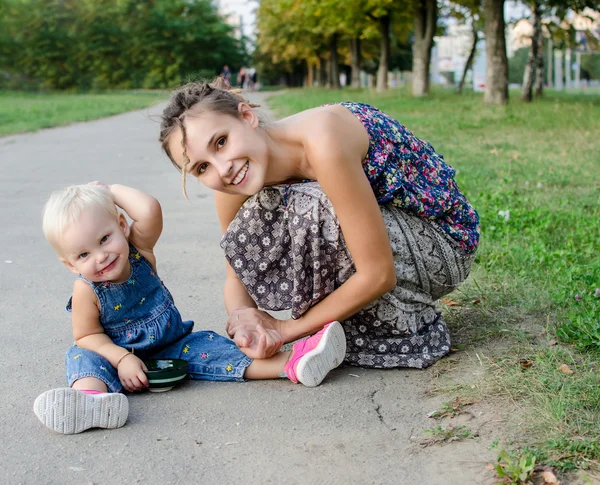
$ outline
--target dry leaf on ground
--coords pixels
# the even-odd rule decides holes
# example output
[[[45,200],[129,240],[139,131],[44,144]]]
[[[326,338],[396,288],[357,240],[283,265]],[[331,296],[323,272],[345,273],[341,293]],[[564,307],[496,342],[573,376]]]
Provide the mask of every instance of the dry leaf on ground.
[[[574,374],[574,371],[570,369],[570,367],[566,364],[562,364],[559,368],[559,370],[566,374],[570,375]]]
[[[460,306],[461,304],[462,303],[446,298],[442,298],[441,300],[445,305],[449,307],[454,306]]]
[[[522,369],[526,369],[532,367],[534,363],[534,361],[529,359],[521,359],[519,362],[519,364]]]
[[[544,484],[547,484],[560,485],[555,474],[551,471],[544,471],[542,474],[542,479],[544,480]]]

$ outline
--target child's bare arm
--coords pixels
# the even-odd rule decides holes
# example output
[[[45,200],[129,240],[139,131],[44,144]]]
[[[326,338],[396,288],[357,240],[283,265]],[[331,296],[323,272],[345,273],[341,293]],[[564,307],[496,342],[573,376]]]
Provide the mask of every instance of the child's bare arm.
[[[72,304],[72,323],[74,339],[78,347],[93,351],[103,356],[116,368],[119,360],[124,354],[126,349],[116,345],[112,341],[105,333],[100,321],[99,310],[96,303],[96,297],[90,286],[86,283],[80,280],[76,280],[73,291]]]
[[[159,202],[153,197],[139,190],[119,184],[114,184],[109,187],[117,206],[124,210],[133,221],[130,228],[130,233],[129,240],[136,248],[145,251],[151,252],[159,238],[163,228],[162,210]]]
[[[143,362],[128,349],[116,345],[105,333],[100,321],[99,311],[95,294],[88,284],[78,279],[74,286],[72,305],[72,321],[74,338],[77,346],[97,353],[107,359],[113,367],[117,369],[121,383],[126,390],[131,392],[140,390],[148,386],[148,381],[144,372],[146,368]]]

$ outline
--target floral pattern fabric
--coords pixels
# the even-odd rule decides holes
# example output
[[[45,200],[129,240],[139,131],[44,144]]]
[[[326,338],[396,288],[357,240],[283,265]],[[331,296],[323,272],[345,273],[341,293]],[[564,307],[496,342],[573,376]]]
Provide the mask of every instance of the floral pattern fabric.
[[[356,115],[366,129],[370,139],[368,152],[363,162],[363,167],[379,203],[384,204],[389,202],[418,216],[435,222],[468,253],[474,252],[478,244],[480,231],[478,214],[460,191],[454,179],[455,169],[446,164],[442,155],[438,154],[429,143],[418,138],[399,122],[374,107],[359,103],[344,102],[340,104]]]
[[[227,260],[259,308],[267,310],[291,310],[293,318],[297,318],[341,285],[356,271],[333,208],[317,182],[268,187],[246,200],[220,241]],[[390,239],[398,282],[396,288],[343,322],[347,343],[346,363],[366,367],[382,368],[401,367],[425,368],[445,355],[450,351],[450,336],[442,315],[436,310],[434,301],[451,291],[467,277],[474,256],[464,252],[460,246],[435,224],[388,203],[380,206]]]

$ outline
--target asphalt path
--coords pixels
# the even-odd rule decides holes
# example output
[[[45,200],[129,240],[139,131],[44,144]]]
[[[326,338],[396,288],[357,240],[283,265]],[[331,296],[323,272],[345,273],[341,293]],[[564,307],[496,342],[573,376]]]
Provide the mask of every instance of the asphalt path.
[[[145,392],[129,396],[130,412],[126,426],[115,430],[98,429],[71,436],[58,435],[43,426],[31,410],[35,397],[47,389],[65,386],[64,353],[72,343],[69,314],[64,310],[72,288],[73,275],[59,263],[41,231],[41,209],[50,192],[63,186],[95,180],[136,186],[160,199],[164,214],[164,231],[156,249],[158,269],[185,319],[194,319],[196,328],[224,332],[226,317],[222,296],[225,266],[219,245],[220,231],[210,191],[192,181],[188,182],[189,202],[181,195],[181,178],[161,151],[158,141],[160,106],[85,123],[0,138],[0,335],[3,390],[0,394],[0,484],[8,484],[300,484],[410,484],[441,485],[490,483],[484,464],[494,458],[483,443],[472,440],[445,446],[422,446],[423,431],[437,424],[425,416],[446,398],[428,394],[432,377],[429,371],[405,370],[382,371],[340,366],[319,387],[308,389],[285,380],[226,383],[187,381],[162,395]],[[252,99],[264,103],[264,97],[255,93]]]

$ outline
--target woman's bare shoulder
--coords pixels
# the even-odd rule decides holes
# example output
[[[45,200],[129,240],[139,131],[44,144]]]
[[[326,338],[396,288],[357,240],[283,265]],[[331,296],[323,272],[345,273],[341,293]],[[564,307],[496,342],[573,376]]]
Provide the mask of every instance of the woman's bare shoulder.
[[[340,105],[329,105],[307,110],[303,122],[304,144],[308,153],[315,152],[320,153],[324,150],[335,150],[345,154],[349,154],[361,160],[366,156],[369,146],[369,135],[361,122],[346,108]]]
[[[354,115],[346,108],[339,104],[333,104],[331,105],[325,105],[308,109],[302,111],[282,119],[278,123],[285,125],[306,125],[313,126],[316,124],[321,127],[326,126],[330,123],[356,125],[351,121],[358,121]],[[363,125],[358,122],[359,127]]]

